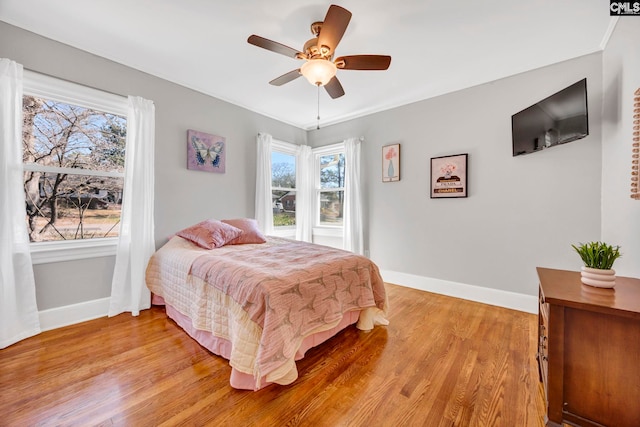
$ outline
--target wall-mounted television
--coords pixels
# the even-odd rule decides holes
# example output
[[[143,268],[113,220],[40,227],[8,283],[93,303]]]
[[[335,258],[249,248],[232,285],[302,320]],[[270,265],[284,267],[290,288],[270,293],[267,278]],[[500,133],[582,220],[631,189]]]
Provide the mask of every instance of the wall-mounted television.
[[[555,146],[584,138],[589,134],[587,100],[587,79],[585,78],[523,110],[512,116],[512,140],[513,156],[531,153]]]

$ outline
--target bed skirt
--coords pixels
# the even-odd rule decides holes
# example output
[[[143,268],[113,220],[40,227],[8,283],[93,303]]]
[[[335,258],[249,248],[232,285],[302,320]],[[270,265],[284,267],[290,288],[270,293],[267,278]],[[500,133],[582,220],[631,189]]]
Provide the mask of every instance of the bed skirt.
[[[217,337],[208,331],[196,329],[193,325],[191,319],[187,316],[181,313],[169,304],[165,303],[164,299],[160,296],[152,294],[152,305],[164,305],[167,316],[173,320],[190,336],[194,339],[202,346],[211,352],[228,360],[230,359],[231,351],[231,342],[223,338]],[[304,338],[296,353],[295,361],[302,359],[308,350],[324,342],[334,336],[339,332],[349,326],[358,322],[361,311],[350,311],[345,313],[341,321],[333,328],[310,335]],[[271,384],[262,378],[259,385],[256,384],[256,380],[253,375],[241,372],[232,367],[230,379],[230,384],[233,388],[247,390],[257,390],[262,388]]]

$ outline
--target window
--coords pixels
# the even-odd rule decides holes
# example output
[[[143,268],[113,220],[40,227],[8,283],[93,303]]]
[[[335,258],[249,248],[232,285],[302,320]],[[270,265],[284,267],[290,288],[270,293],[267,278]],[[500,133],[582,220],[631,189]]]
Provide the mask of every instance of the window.
[[[267,171],[271,166],[271,177],[258,176],[256,190],[258,195],[256,209],[260,211],[257,216],[268,222],[273,213],[273,229],[269,228],[269,233],[283,237],[294,238],[340,248],[345,247],[344,230],[344,205],[349,189],[345,185],[347,171],[352,170],[346,164],[347,159],[344,142],[312,149],[307,146],[300,146],[271,139],[270,135],[259,135],[258,142],[260,163],[258,170]],[[270,144],[268,156],[263,148]]]
[[[343,223],[343,213],[345,169],[345,165],[344,150],[342,144],[340,144],[317,150],[315,156],[316,204],[317,208],[316,215],[316,226],[329,226],[342,227]]]
[[[272,194],[273,224],[276,229],[284,230],[285,228],[295,229],[296,223],[296,156],[295,147],[291,147],[287,144],[274,141],[271,156],[271,169],[272,173],[271,182]]]
[[[25,71],[23,107],[23,155],[26,220],[35,263],[39,252],[58,252],[62,249],[76,249],[75,254],[52,260],[74,259],[115,253],[119,226],[124,177],[127,102],[125,98],[49,77]],[[113,247],[105,253],[94,248]],[[77,257],[79,247],[84,254]]]

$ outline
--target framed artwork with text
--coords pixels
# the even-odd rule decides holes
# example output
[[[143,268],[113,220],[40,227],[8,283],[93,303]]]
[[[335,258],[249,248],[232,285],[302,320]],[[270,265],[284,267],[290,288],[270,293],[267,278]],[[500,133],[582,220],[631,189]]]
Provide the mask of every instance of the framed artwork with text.
[[[467,197],[468,193],[467,182],[467,165],[468,153],[455,155],[431,158],[431,175],[430,198],[456,198]]]

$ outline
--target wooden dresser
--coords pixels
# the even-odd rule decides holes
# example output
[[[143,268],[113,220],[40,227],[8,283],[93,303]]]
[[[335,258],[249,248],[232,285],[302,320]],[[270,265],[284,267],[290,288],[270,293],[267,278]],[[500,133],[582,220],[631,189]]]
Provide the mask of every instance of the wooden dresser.
[[[558,426],[564,423],[581,426],[595,426],[640,427],[640,279],[617,277],[614,289],[601,289],[581,284],[579,272],[542,268],[538,267],[539,285],[539,343],[537,356],[547,404],[547,425]]]

